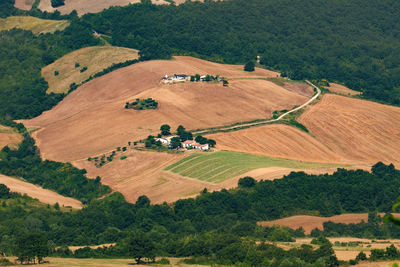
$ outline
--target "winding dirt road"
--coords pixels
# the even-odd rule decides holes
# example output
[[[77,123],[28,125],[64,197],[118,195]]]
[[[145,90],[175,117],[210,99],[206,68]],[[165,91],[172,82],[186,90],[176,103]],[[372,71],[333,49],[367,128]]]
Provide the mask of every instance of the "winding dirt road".
[[[198,131],[194,131],[191,133],[196,134],[198,134],[208,132],[211,130],[214,132],[230,130],[233,130],[239,128],[245,127],[249,127],[266,124],[279,121],[285,117],[286,116],[303,108],[310,104],[316,99],[318,98],[321,93],[321,90],[315,85],[309,81],[305,80],[309,85],[316,89],[317,93],[305,103],[279,116],[278,118],[265,121],[247,123],[233,126],[229,126],[223,127],[216,129],[203,129]]]

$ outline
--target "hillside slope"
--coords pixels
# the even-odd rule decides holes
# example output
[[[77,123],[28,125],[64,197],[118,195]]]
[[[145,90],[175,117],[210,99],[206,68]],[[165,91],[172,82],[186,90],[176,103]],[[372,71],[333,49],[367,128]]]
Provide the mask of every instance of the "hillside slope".
[[[41,127],[40,131],[34,133],[42,154],[45,158],[63,161],[75,160],[99,154],[125,144],[129,141],[136,141],[158,132],[161,125],[167,122],[174,130],[179,124],[183,125],[188,129],[194,129],[229,124],[237,122],[270,117],[274,110],[287,109],[304,102],[307,97],[285,89],[269,81],[254,79],[232,81],[229,87],[224,87],[219,83],[187,83],[171,85],[160,85],[160,79],[166,74],[182,73],[191,74],[217,74],[227,77],[274,77],[279,74],[267,70],[259,69],[253,73],[243,72],[240,66],[222,65],[188,57],[178,57],[174,60],[142,62],[116,71],[91,81],[69,95],[53,109],[32,120],[24,121],[25,125],[29,127]],[[149,110],[137,111],[124,108],[125,102],[147,97],[151,97],[159,102],[159,108],[155,110]]]
[[[42,69],[42,75],[49,84],[49,88],[46,93],[67,93],[72,83],[78,84],[87,79],[92,75],[99,72],[113,64],[139,58],[137,50],[127,48],[108,46],[95,46],[93,47],[88,47],[77,50],[66,55],[47,66]],[[87,71],[81,72],[81,71],[83,67],[87,67]],[[59,75],[55,75],[55,71],[58,71]],[[74,66],[77,62],[80,66]]]
[[[70,22],[66,20],[52,20],[44,19],[28,16],[13,16],[6,18],[0,18],[0,31],[9,30],[15,28],[32,31],[34,34],[49,33],[53,33],[58,30],[63,30],[70,25]]]
[[[16,192],[22,194],[26,194],[31,197],[35,198],[44,203],[53,205],[53,204],[57,203],[61,206],[70,207],[77,209],[81,209],[83,204],[79,201],[73,198],[63,196],[55,192],[30,183],[24,181],[19,179],[6,176],[0,174],[0,184],[4,184],[9,187],[12,192]]]
[[[4,146],[8,145],[11,148],[16,148],[18,144],[23,140],[22,136],[18,134],[11,128],[0,125],[0,151]]]
[[[400,162],[400,108],[391,106],[384,105],[369,101],[362,100],[335,95],[328,94],[323,97],[321,101],[307,110],[299,119],[310,131],[313,136],[339,156],[357,162],[373,164],[379,161],[387,163],[393,163],[399,166]]]

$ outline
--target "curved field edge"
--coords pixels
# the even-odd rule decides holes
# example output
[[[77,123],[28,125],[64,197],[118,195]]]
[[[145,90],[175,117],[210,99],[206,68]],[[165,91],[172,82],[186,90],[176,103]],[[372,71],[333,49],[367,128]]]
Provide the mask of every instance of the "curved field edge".
[[[57,60],[53,63],[47,66],[42,69],[42,77],[49,83],[49,87],[46,93],[67,93],[70,89],[71,84],[75,84],[78,85],[89,78],[93,75],[115,64],[138,58],[138,51],[134,49],[110,46],[96,46],[92,47],[88,47],[77,50],[70,53]]]
[[[25,194],[32,198],[37,199],[41,202],[44,203],[53,205],[57,203],[61,206],[67,207],[71,207],[75,209],[82,209],[82,204],[80,201],[73,198],[63,196],[55,192],[30,183],[19,179],[3,175],[0,174],[0,184],[4,184],[9,187],[12,192],[16,192],[21,194]]]
[[[0,31],[10,30],[14,28],[17,28],[31,31],[35,34],[48,33],[53,33],[57,31],[61,31],[70,25],[70,22],[66,20],[51,20],[28,16],[11,16],[4,19],[0,18]]]
[[[173,172],[173,173],[207,182],[219,183],[234,177],[242,175],[256,169],[272,167],[276,167],[296,169],[310,169],[319,168],[338,167],[341,165],[323,163],[305,162],[286,159],[268,157],[264,156],[235,152],[221,151],[219,152],[205,152],[193,154],[167,167],[165,170]]]

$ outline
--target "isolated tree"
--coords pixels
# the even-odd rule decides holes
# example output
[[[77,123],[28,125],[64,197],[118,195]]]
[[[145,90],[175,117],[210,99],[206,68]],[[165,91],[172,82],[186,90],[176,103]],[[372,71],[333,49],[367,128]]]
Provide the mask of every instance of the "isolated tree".
[[[253,61],[249,61],[245,64],[244,68],[244,71],[251,72],[253,72],[255,69],[255,65]]]
[[[207,145],[208,143],[210,147],[215,147],[216,143],[216,141],[212,139],[208,139],[207,141]]]
[[[171,140],[170,144],[170,148],[172,148],[172,149],[181,147],[181,143],[179,138],[177,137],[173,137]]]
[[[131,256],[135,259],[136,263],[141,263],[142,258],[147,258],[153,260],[154,262],[155,256],[155,248],[154,244],[144,233],[140,231],[137,231],[131,235],[127,240],[126,244],[126,248],[130,255]]]
[[[164,137],[165,136],[171,135],[170,129],[172,128],[168,125],[166,124],[165,124],[160,127],[161,133]]]
[[[51,6],[54,8],[65,5],[65,4],[64,0],[51,0]]]
[[[185,129],[182,125],[179,125],[177,129],[177,133],[179,136],[183,134],[183,132],[184,134],[186,130]]]
[[[198,135],[195,139],[195,141],[201,144],[206,144],[208,139],[204,137],[199,135],[199,137]]]

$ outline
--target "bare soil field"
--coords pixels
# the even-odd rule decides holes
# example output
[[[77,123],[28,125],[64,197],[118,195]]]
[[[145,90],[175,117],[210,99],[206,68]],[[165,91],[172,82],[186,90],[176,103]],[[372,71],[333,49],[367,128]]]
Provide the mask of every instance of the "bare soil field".
[[[0,184],[4,184],[9,187],[12,192],[16,192],[22,194],[26,194],[31,197],[35,198],[44,203],[53,205],[58,202],[60,206],[71,207],[77,209],[82,209],[82,203],[75,199],[63,196],[57,193],[50,190],[45,189],[36,185],[23,181],[19,179],[6,176],[0,174]]]
[[[65,5],[54,9],[51,5],[51,0],[41,0],[39,5],[39,9],[43,11],[52,12],[56,10],[60,11],[62,15],[63,14],[69,14],[75,9],[80,17],[81,16],[87,13],[95,13],[100,12],[104,10],[113,6],[124,6],[135,3],[140,3],[140,0],[65,0]],[[163,0],[151,0],[155,4],[170,4]]]
[[[329,217],[323,217],[303,215],[298,215],[272,221],[264,222],[259,222],[258,224],[263,226],[267,226],[272,227],[270,226],[277,225],[286,226],[293,229],[297,229],[301,227],[304,229],[306,234],[310,234],[313,229],[317,228],[323,231],[323,223],[329,221],[337,223],[343,223],[347,224],[354,223],[360,223],[361,221],[368,222],[368,213],[363,213],[361,214],[345,214]]]
[[[35,34],[48,33],[53,33],[58,30],[62,31],[69,26],[70,22],[66,20],[54,20],[42,19],[34,17],[28,16],[11,16],[4,19],[0,18],[0,31],[14,29],[12,28],[17,28],[31,31]]]
[[[327,88],[331,91],[331,92],[340,94],[352,96],[355,95],[360,95],[361,93],[361,92],[349,89],[349,88],[343,85],[338,84],[334,83],[330,83],[330,87]]]
[[[121,192],[129,202],[135,203],[137,198],[142,195],[146,195],[154,203],[173,202],[179,199],[193,197],[197,196],[205,187],[210,191],[220,190],[223,188],[235,188],[240,177],[251,175],[257,180],[266,179],[270,180],[280,178],[284,175],[288,174],[292,171],[301,171],[298,169],[292,169],[276,167],[266,168],[255,170],[240,176],[229,179],[221,183],[217,184],[181,176],[168,171],[163,171],[166,167],[186,156],[185,154],[175,154],[143,151],[139,151],[132,149],[128,149],[127,151],[120,154],[111,162],[100,168],[95,167],[93,163],[84,159],[72,162],[73,165],[79,168],[85,168],[89,178],[101,177],[104,184],[108,185],[115,191]],[[333,172],[336,168],[304,169],[307,173],[318,173]],[[127,156],[126,160],[120,160],[121,155]]]
[[[143,62],[117,70],[111,73],[88,82],[70,94],[54,108],[38,117],[23,123],[29,128],[40,127],[39,131],[35,132],[34,136],[44,158],[60,161],[70,161],[82,159],[109,151],[130,141],[135,141],[159,132],[159,127],[166,122],[174,129],[179,125],[183,125],[188,129],[204,128],[230,124],[238,122],[270,117],[274,110],[287,109],[305,102],[306,97],[287,90],[271,82],[258,79],[238,80],[232,81],[229,87],[223,87],[221,83],[187,83],[170,85],[160,85],[160,79],[166,74],[182,73],[191,74],[217,74],[227,77],[245,77],[276,76],[274,72],[258,69],[253,73],[245,73],[240,66],[223,65],[209,62],[189,57],[178,57],[174,60]],[[145,110],[139,111],[124,108],[126,102],[139,98],[153,97],[159,104],[159,108],[155,110]]]
[[[17,133],[11,128],[0,125],[0,151],[4,146],[8,145],[11,148],[17,148],[18,145],[22,140],[23,139],[21,135]]]
[[[206,136],[217,141],[217,149],[241,152],[250,153],[275,157],[314,162],[318,162],[335,163],[344,162],[344,160],[333,152],[323,144],[308,134],[296,128],[289,126],[276,124],[257,127],[233,132],[212,134]]]
[[[15,0],[14,7],[22,10],[29,10],[31,9],[33,4],[35,0]]]
[[[115,63],[119,63],[138,58],[138,51],[133,49],[109,46],[96,46],[94,47],[88,47],[77,50],[70,53],[57,60],[53,63],[47,66],[42,69],[42,75],[49,84],[49,88],[46,93],[67,93],[69,90],[72,83],[78,84],[87,79],[92,75],[99,72]],[[79,71],[84,67],[87,67],[87,70],[83,72]],[[75,63],[79,63],[80,67],[75,67]],[[56,76],[54,71],[58,71],[59,74]]]
[[[379,161],[386,163],[394,163],[398,168],[400,163],[400,108],[381,104],[369,101],[362,100],[336,95],[326,94],[317,104],[310,107],[300,116],[299,121],[309,129],[310,134],[340,157],[347,159],[354,162],[361,162],[367,164],[374,164]]]

